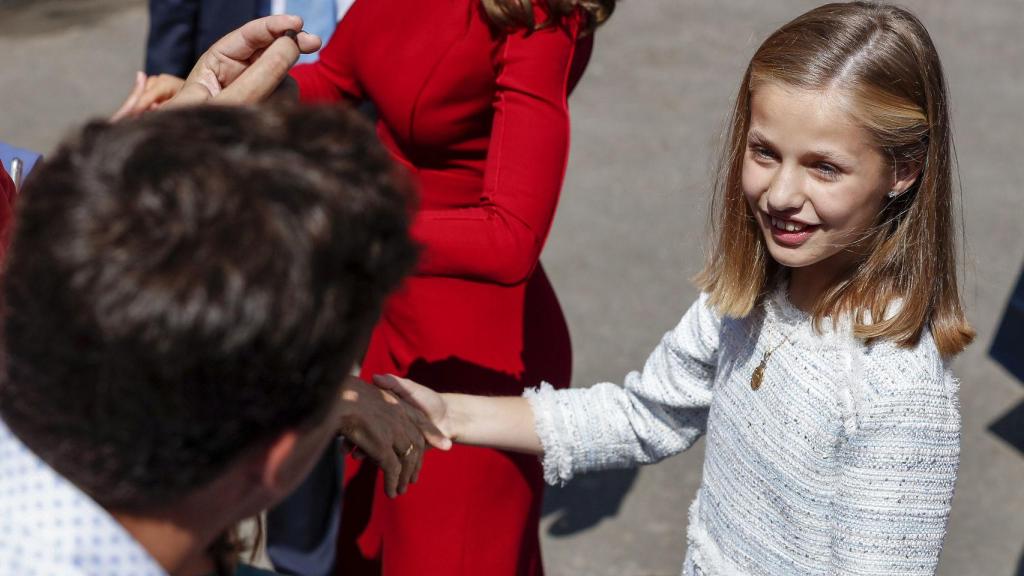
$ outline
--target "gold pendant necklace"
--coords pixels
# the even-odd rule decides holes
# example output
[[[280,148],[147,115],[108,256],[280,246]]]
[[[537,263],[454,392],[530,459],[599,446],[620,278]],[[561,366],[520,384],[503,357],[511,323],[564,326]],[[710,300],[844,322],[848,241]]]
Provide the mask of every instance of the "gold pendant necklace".
[[[762,385],[764,374],[768,361],[773,353],[784,344],[788,341],[789,337],[792,333],[792,331],[785,335],[783,340],[770,350],[764,352],[763,356],[759,364],[754,370],[750,379],[750,386],[753,391],[757,391]]]

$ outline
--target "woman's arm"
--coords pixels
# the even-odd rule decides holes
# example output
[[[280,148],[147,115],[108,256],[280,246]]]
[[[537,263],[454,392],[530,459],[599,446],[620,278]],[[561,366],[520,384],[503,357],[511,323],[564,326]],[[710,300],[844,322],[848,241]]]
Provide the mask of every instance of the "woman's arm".
[[[460,209],[426,210],[419,212],[413,226],[413,235],[425,246],[418,272],[425,275],[455,276],[505,284],[519,283],[529,277],[536,265],[551,224],[561,189],[568,159],[570,126],[567,100],[581,17],[573,17],[559,25],[531,32],[516,31],[507,35],[495,56],[497,74],[493,104],[494,111],[484,176],[484,188],[478,205]],[[545,20],[548,15],[540,13],[537,21]]]

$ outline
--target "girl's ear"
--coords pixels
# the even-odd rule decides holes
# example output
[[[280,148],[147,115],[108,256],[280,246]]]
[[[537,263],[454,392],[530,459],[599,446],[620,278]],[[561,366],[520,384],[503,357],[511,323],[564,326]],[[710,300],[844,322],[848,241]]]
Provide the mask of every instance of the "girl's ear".
[[[888,196],[894,198],[904,193],[916,182],[919,177],[923,166],[921,162],[904,162],[897,164],[894,168],[894,177],[892,186]]]

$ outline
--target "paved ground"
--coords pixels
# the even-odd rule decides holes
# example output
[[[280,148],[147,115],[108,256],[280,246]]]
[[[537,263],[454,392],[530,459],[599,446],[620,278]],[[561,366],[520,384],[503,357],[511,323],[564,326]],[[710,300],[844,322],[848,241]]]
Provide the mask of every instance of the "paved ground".
[[[575,384],[586,385],[599,380],[619,381],[626,371],[638,367],[663,332],[673,326],[696,293],[687,280],[699,268],[712,157],[730,100],[747,59],[764,35],[816,2],[733,0],[727,1],[623,0],[612,22],[599,33],[595,60],[573,99],[574,127],[573,158],[561,207],[544,260],[563,301],[575,342]],[[957,360],[965,428],[962,469],[940,573],[944,575],[1017,575],[1024,537],[1024,456],[988,428],[1024,400],[1024,389],[985,357],[993,331],[1024,260],[1024,197],[1017,188],[1024,179],[1024,163],[1019,158],[1024,96],[1024,13],[1018,0],[938,1],[908,1],[929,27],[942,54],[951,86],[967,236],[965,285],[970,316],[979,332],[979,342]],[[71,125],[116,108],[141,61],[146,15],[142,0],[0,0],[0,140],[48,151]],[[686,510],[699,478],[703,450],[698,448],[652,468],[590,476],[549,494],[544,527],[547,566],[551,575],[647,576],[676,574],[682,559]]]

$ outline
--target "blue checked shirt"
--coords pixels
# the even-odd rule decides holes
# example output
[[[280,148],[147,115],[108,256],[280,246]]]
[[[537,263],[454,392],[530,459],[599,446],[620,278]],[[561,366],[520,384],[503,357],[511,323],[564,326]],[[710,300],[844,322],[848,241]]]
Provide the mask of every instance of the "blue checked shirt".
[[[165,572],[114,518],[88,496],[52,469],[17,439],[0,419],[0,574],[15,576],[166,576]]]

